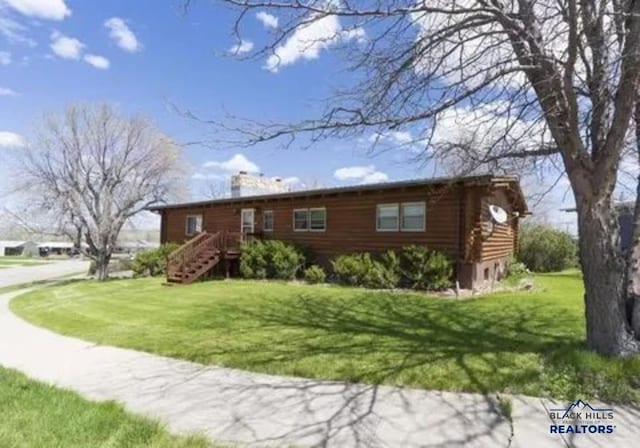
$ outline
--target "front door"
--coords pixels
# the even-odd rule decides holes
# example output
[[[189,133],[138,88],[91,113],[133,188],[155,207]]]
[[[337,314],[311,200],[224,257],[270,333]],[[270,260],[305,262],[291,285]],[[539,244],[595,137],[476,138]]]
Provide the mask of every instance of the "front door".
[[[251,209],[241,209],[241,230],[243,234],[250,234],[254,233],[255,219],[254,221],[255,215],[255,211],[252,207]]]

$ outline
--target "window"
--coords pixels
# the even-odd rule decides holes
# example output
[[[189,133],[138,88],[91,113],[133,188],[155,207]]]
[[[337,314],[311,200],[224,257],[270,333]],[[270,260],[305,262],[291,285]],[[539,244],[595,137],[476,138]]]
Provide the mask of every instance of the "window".
[[[377,206],[376,227],[377,231],[397,231],[399,227],[398,222],[399,221],[398,214],[399,209],[398,204],[383,204]]]
[[[313,208],[309,210],[310,220],[309,218],[310,224],[310,231],[326,231],[326,208]]]
[[[309,228],[309,209],[297,209],[293,211],[294,231],[307,231]]]
[[[401,218],[401,231],[425,231],[425,203],[421,202],[416,203],[403,203],[401,207],[402,211]]]
[[[188,236],[191,236],[201,232],[202,230],[202,215],[188,215],[186,218],[185,234]]]
[[[293,211],[293,217],[294,231],[326,231],[326,209],[322,206],[321,208],[301,209],[297,209]]]
[[[254,220],[255,214],[255,210],[252,208],[248,209],[241,209],[241,232],[244,234],[253,234],[255,229],[254,228],[255,224]]]
[[[263,231],[268,232],[270,232],[274,230],[274,215],[273,211],[269,210],[270,211],[264,211],[263,214]]]

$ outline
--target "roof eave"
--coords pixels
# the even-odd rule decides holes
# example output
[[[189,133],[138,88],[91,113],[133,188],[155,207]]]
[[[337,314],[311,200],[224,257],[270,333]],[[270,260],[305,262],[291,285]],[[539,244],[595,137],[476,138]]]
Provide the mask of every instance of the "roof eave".
[[[449,184],[456,185],[488,185],[503,182],[516,185],[526,212],[526,203],[522,194],[517,176],[496,176],[487,174],[483,175],[455,178],[442,178],[392,182],[359,186],[338,187],[263,195],[258,195],[234,198],[215,199],[211,200],[153,206],[145,209],[152,212],[161,213],[165,210],[184,208],[197,208],[220,204],[226,204],[295,198],[302,198],[334,194],[355,193],[369,191],[428,186],[440,186]]]

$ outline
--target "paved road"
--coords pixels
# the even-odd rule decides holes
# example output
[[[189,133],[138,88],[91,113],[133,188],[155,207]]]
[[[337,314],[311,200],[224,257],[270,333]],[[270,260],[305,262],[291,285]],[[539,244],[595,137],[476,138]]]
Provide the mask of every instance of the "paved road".
[[[30,282],[48,280],[75,274],[87,273],[89,266],[89,262],[77,260],[56,260],[45,264],[30,266],[19,266],[0,269],[0,288],[8,286],[30,283]]]
[[[636,446],[640,436],[640,409],[631,407],[614,407],[614,434],[580,435],[570,438],[549,434],[548,408],[561,407],[567,404],[520,396],[513,397],[513,435],[510,422],[501,416],[495,399],[477,394],[458,394],[271,376],[215,367],[209,367],[134,351],[98,345],[59,335],[24,322],[9,311],[8,300],[19,293],[0,294],[0,365],[17,369],[34,378],[74,390],[91,399],[120,401],[131,411],[162,419],[173,432],[200,432],[215,440],[274,447],[293,445],[303,447],[492,447],[591,447]]]

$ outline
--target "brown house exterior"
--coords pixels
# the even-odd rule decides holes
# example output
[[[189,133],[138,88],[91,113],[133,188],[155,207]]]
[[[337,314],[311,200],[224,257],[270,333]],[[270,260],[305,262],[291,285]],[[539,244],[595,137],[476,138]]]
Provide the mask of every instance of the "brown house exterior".
[[[161,214],[161,242],[183,243],[201,231],[214,232],[221,231],[242,232],[262,238],[279,239],[308,247],[323,265],[336,255],[357,252],[377,253],[413,244],[446,251],[456,262],[456,276],[462,288],[480,287],[503,275],[505,261],[516,251],[519,221],[528,211],[517,177],[485,175],[472,177],[428,179],[282,193],[159,206],[150,209]],[[489,204],[499,205],[507,212],[508,220],[505,224],[495,223],[489,212]]]

